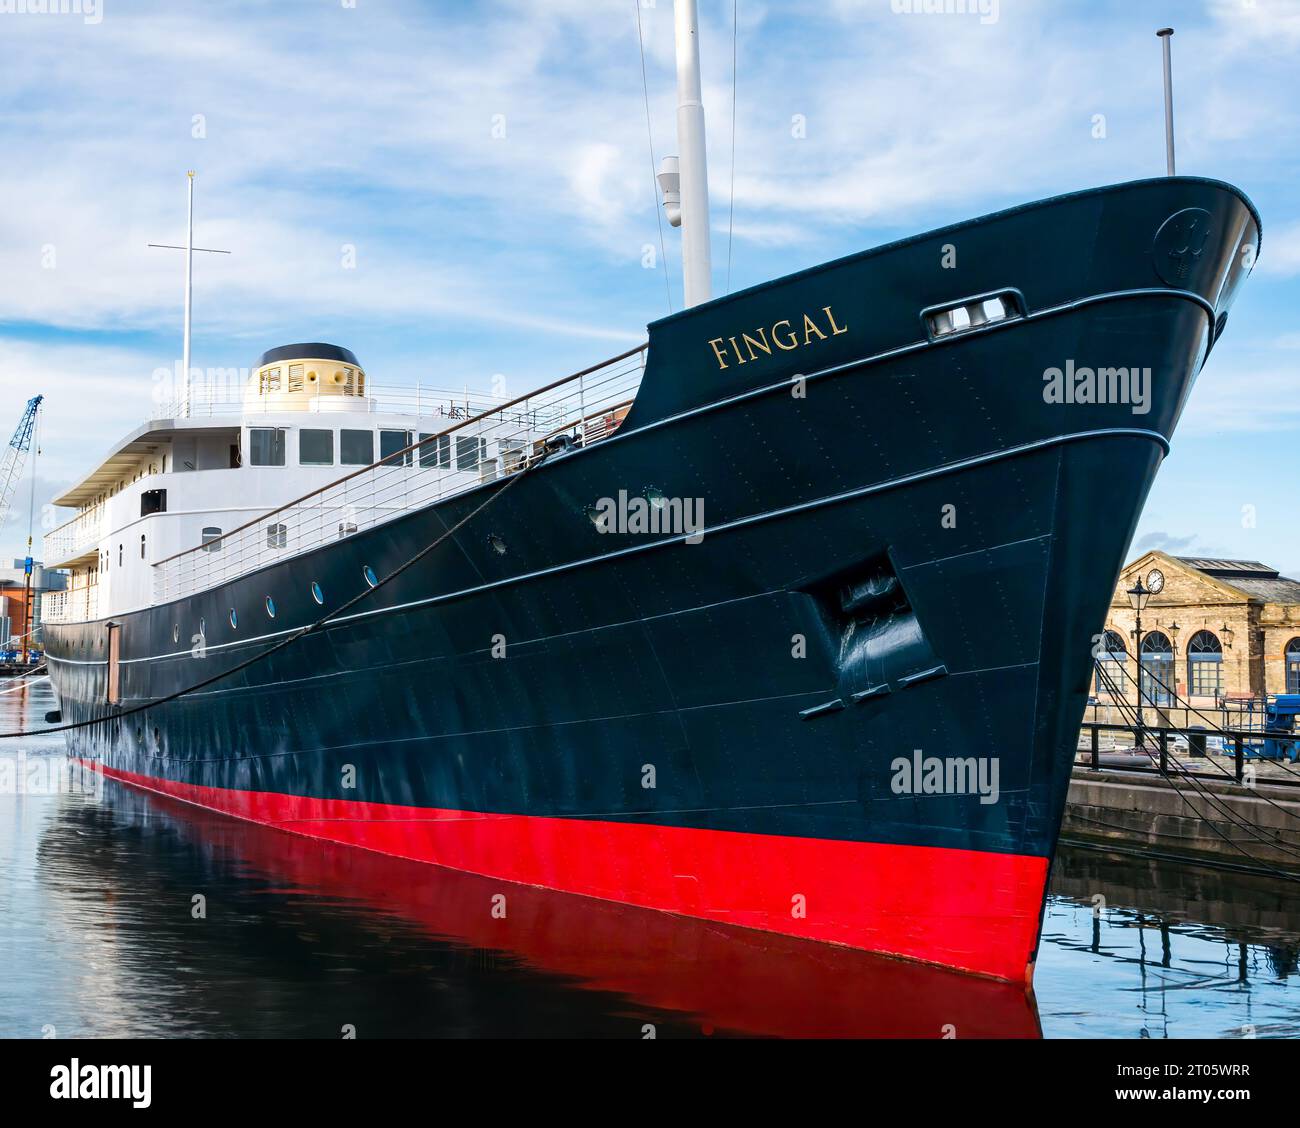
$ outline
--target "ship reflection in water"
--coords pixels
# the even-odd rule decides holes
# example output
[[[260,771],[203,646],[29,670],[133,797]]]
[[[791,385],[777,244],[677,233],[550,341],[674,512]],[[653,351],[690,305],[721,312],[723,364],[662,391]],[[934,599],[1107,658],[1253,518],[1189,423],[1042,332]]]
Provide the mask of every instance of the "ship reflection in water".
[[[1039,1008],[1018,988],[849,950],[523,887],[286,835],[108,782],[98,794],[0,795],[0,908],[8,926],[0,936],[0,1034],[11,1036],[315,1036],[515,1036],[681,1037],[698,1036],[1039,1037]],[[1296,985],[1300,929],[1291,888],[1164,866],[1157,872],[1130,861],[1066,852],[1056,878],[1036,984],[1046,1034],[1120,1036],[1263,1036],[1300,1033],[1300,992]],[[66,766],[56,737],[26,744],[26,760]],[[50,706],[44,687],[18,693],[28,717]],[[12,728],[19,701],[0,697],[0,726]],[[1094,914],[1097,893],[1108,905]]]

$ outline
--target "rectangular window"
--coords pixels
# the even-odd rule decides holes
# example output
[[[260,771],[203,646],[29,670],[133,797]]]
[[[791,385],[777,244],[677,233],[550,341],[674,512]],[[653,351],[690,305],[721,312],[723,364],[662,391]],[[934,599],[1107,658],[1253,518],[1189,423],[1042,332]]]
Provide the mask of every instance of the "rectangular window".
[[[412,432],[404,430],[380,430],[380,459],[386,459],[412,444]],[[400,458],[395,458],[385,465],[392,466],[402,465],[409,467],[412,463],[412,452],[408,452]]]
[[[220,552],[223,546],[222,537],[222,529],[218,527],[203,527],[201,535],[201,546],[204,551],[211,552]]]
[[[458,470],[474,470],[486,455],[486,439],[476,437],[456,436],[456,464]]]
[[[299,429],[300,465],[334,465],[334,450],[333,431],[325,429]]]
[[[438,464],[439,443],[436,439],[434,433],[419,433],[419,440],[422,444],[418,449],[419,467],[424,468],[435,468]]]
[[[254,466],[285,466],[285,428],[249,428],[249,442],[250,464]]]
[[[300,364],[295,364],[288,367],[288,390],[291,392],[301,392],[303,388],[304,365]]]
[[[141,495],[141,504],[140,513],[142,517],[157,513],[166,512],[166,497],[167,491],[163,489],[144,491]]]
[[[1192,660],[1190,664],[1190,677],[1191,683],[1189,688],[1191,696],[1217,697],[1221,689],[1221,675],[1222,663],[1217,661],[1202,661]]]
[[[340,462],[344,465],[369,465],[374,462],[374,435],[372,431],[364,430],[342,429],[340,433]]]

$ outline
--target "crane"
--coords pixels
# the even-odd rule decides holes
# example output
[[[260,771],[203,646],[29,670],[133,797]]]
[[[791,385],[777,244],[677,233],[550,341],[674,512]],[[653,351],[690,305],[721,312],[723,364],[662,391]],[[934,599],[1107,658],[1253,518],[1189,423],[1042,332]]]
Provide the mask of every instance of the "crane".
[[[30,448],[38,410],[43,399],[43,395],[36,395],[29,400],[0,463],[0,529],[7,519],[15,491],[21,478],[26,458]],[[23,658],[26,662],[28,650],[28,640],[31,636],[30,617],[30,587],[34,562],[31,555],[32,533],[29,519],[29,525],[25,571],[24,609],[26,617],[24,628]]]
[[[30,399],[4,454],[0,469],[0,527],[7,518],[14,494],[21,478],[27,455],[30,449],[37,411],[43,399],[41,394]]]

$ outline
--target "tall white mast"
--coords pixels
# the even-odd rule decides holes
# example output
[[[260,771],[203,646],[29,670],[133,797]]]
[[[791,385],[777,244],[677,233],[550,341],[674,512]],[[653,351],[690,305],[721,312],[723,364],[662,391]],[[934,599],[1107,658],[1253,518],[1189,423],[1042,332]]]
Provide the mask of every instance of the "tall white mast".
[[[680,158],[665,157],[658,177],[664,196],[664,203],[671,225],[682,227],[682,247],[685,307],[690,307],[708,301],[711,296],[711,257],[704,111],[702,105],[697,8],[695,0],[674,0],[678,108],[677,119]]]
[[[180,385],[181,415],[187,418],[191,413],[191,391],[190,382],[191,360],[192,284],[193,252],[199,252],[229,254],[229,251],[209,248],[198,248],[193,245],[193,208],[195,171],[191,170],[187,172],[188,187],[187,242],[183,247],[169,244],[147,244],[152,248],[185,250],[185,266],[182,369]]]

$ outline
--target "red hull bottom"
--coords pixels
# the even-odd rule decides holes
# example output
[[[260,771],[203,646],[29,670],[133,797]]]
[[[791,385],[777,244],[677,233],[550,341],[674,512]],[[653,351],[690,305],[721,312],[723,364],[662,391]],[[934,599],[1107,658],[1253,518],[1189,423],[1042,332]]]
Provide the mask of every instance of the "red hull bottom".
[[[1029,982],[1048,869],[1046,858],[928,847],[775,836],[647,824],[435,809],[201,787],[104,767],[107,777],[277,829],[494,878],[930,963],[1016,983]]]

